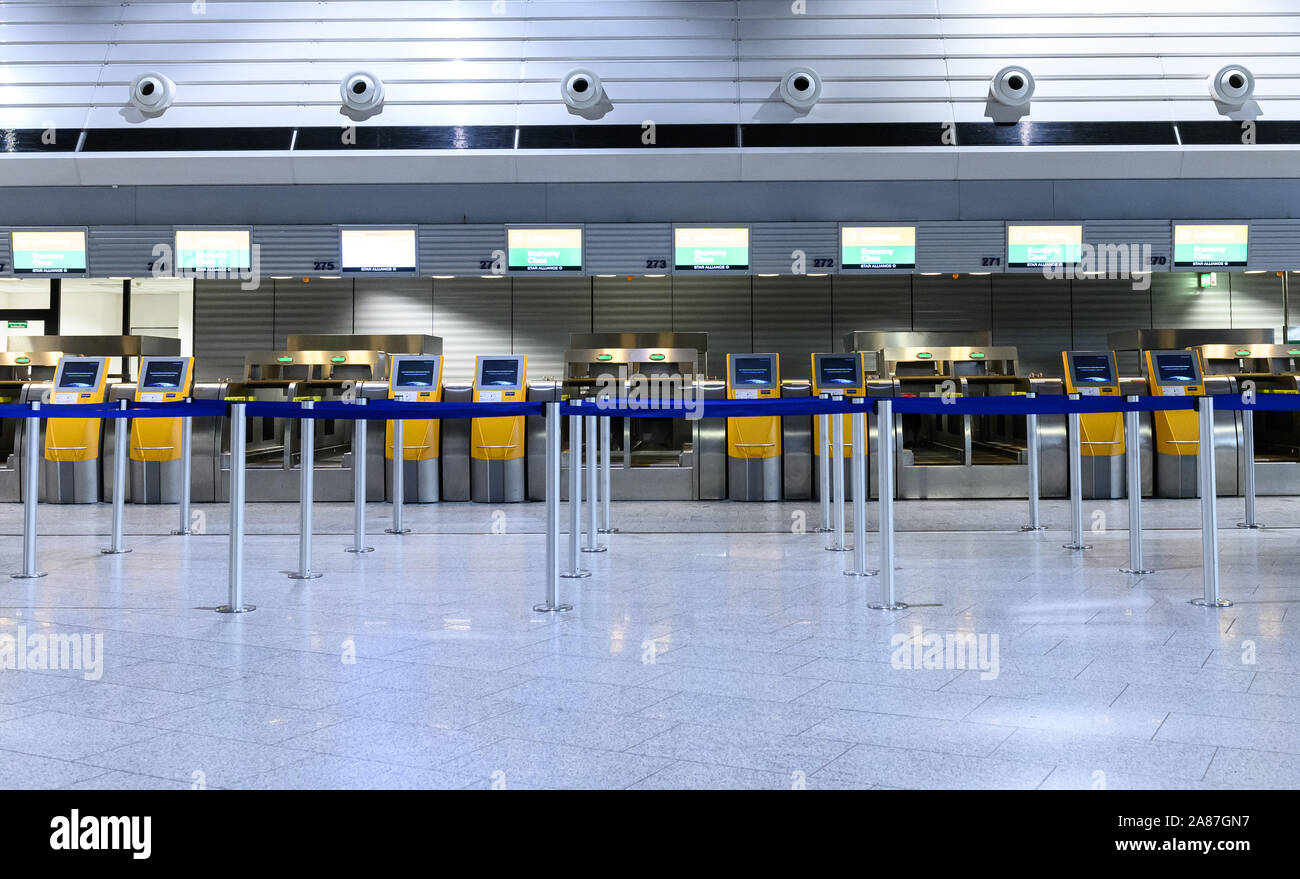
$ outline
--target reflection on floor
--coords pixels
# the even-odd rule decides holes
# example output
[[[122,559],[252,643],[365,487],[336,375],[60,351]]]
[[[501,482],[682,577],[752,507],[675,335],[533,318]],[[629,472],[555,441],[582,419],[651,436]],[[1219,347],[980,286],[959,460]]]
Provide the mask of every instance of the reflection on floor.
[[[372,505],[368,556],[349,555],[351,511],[346,505],[318,505],[315,563],[323,579],[292,582],[281,573],[297,564],[296,509],[286,504],[250,506],[245,598],[259,609],[238,617],[212,613],[226,598],[225,508],[197,508],[203,534],[176,539],[173,508],[128,508],[129,555],[103,556],[108,508],[40,508],[42,580],[0,580],[0,787],[504,787],[971,787],[1300,787],[1300,578],[1295,577],[1297,530],[1238,531],[1239,501],[1221,504],[1222,591],[1236,606],[1215,612],[1186,604],[1201,589],[1197,502],[1152,502],[1145,506],[1147,577],[1120,574],[1127,552],[1124,526],[1124,503],[1087,503],[1088,553],[1064,551],[1065,504],[1044,502],[1045,533],[1019,534],[1024,502],[916,502],[899,504],[898,592],[913,607],[893,614],[869,610],[879,581],[841,576],[848,554],[824,551],[817,505],[616,504],[609,553],[582,555],[591,579],[562,581],[574,612],[550,617],[529,610],[542,596],[541,505],[408,507],[404,537],[383,534],[387,508]],[[0,524],[0,571],[19,569],[21,510],[5,504]],[[1269,525],[1300,525],[1295,500],[1264,498],[1258,516]],[[30,655],[5,654],[5,636],[25,637]],[[43,654],[57,669],[33,669]]]

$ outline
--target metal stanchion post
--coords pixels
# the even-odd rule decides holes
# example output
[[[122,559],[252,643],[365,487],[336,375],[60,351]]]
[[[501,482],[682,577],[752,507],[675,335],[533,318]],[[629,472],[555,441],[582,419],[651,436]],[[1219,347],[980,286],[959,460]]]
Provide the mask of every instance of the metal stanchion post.
[[[1232,606],[1233,602],[1220,597],[1219,590],[1217,519],[1217,484],[1214,457],[1214,398],[1208,395],[1198,398],[1198,420],[1199,434],[1198,457],[1198,485],[1201,503],[1202,554],[1203,564],[1203,597],[1190,600],[1190,604],[1218,608]]]
[[[853,568],[843,572],[850,576],[876,576],[878,571],[868,569],[866,553],[867,463],[868,440],[866,426],[865,404],[862,411],[854,412],[851,417],[852,427],[852,480],[854,520],[853,525],[854,540],[853,561]]]
[[[579,561],[581,526],[583,416],[572,413],[569,417],[569,537],[568,570],[562,573],[561,578],[576,579],[590,577],[592,573],[581,568]]]
[[[1137,574],[1146,574],[1154,572],[1144,567],[1142,555],[1142,535],[1141,502],[1142,489],[1141,472],[1139,415],[1138,411],[1129,411],[1124,414],[1125,428],[1126,488],[1128,501],[1129,555],[1128,567],[1119,569],[1124,573]],[[1130,403],[1136,403],[1141,399],[1137,396],[1129,396],[1125,399]]]
[[[255,606],[243,604],[243,557],[246,460],[246,432],[245,403],[235,401],[230,408],[230,450],[229,487],[230,524],[228,574],[228,603],[215,609],[221,613],[243,613],[255,610]]]
[[[832,419],[832,448],[831,457],[833,461],[832,471],[833,493],[833,526],[832,543],[826,548],[831,551],[849,551],[850,547],[845,544],[845,483],[843,461],[844,442],[843,431],[843,416],[836,414]]]
[[[616,533],[617,529],[612,526],[611,499],[611,480],[612,460],[611,417],[602,415],[599,419],[600,427],[600,498],[601,522],[600,533]]]
[[[1251,529],[1259,529],[1264,527],[1256,519],[1256,479],[1254,455],[1254,411],[1249,409],[1242,409],[1244,460],[1245,465],[1244,480],[1244,521],[1236,524],[1238,528]]]
[[[403,420],[399,418],[393,421],[392,464],[393,481],[392,490],[392,523],[390,528],[385,529],[385,533],[398,535],[410,533],[410,529],[404,527],[403,520],[404,494],[404,441]]]
[[[180,536],[192,534],[191,525],[192,466],[192,416],[186,415],[181,418],[181,481],[178,506],[178,528],[172,531],[171,535]],[[188,406],[193,402],[191,397],[184,402]]]
[[[1024,532],[1042,530],[1046,527],[1040,523],[1040,446],[1038,413],[1029,411],[1026,416],[1026,428],[1028,479],[1029,523],[1021,526],[1020,530]],[[1031,400],[1036,399],[1036,393],[1026,393],[1025,398]]]
[[[114,480],[112,506],[112,529],[111,546],[100,551],[104,554],[123,554],[132,551],[124,547],[124,509],[127,475],[128,420],[124,417],[116,417],[114,421]],[[124,399],[119,401],[119,410],[125,410],[129,403]]]
[[[545,404],[546,412],[546,600],[532,608],[537,612],[562,612],[572,610],[572,605],[561,603],[559,599],[560,559],[561,427],[560,402],[549,402]]]
[[[600,476],[598,458],[597,417],[590,415],[584,417],[586,436],[587,480],[587,533],[586,546],[582,548],[583,552],[594,553],[605,552],[607,547],[599,543],[598,530],[598,488]]]
[[[323,574],[310,570],[312,550],[312,517],[314,494],[314,419],[305,415],[299,419],[300,429],[300,525],[298,570],[288,575],[290,579],[304,580],[320,578]],[[305,412],[310,412],[314,407],[314,401],[303,401],[302,407]]]
[[[1083,544],[1082,527],[1082,478],[1080,413],[1071,411],[1067,416],[1069,439],[1068,445],[1071,530],[1071,542],[1063,545],[1064,549],[1083,550],[1092,549],[1091,545]],[[1075,401],[1080,399],[1079,394],[1070,394],[1069,399]]]
[[[37,417],[24,418],[24,448],[22,465],[24,514],[23,523],[23,564],[21,572],[11,575],[17,579],[32,579],[45,577],[47,573],[37,570],[37,506],[39,498],[39,487],[40,457],[39,440],[41,419]],[[31,412],[38,413],[41,405],[38,400],[30,404]]]
[[[878,465],[879,484],[878,503],[879,513],[881,601],[867,606],[876,610],[905,610],[909,605],[896,600],[894,577],[894,530],[895,458],[895,439],[892,400],[888,398],[880,398],[877,403]]]
[[[832,514],[831,499],[830,456],[831,438],[830,417],[826,412],[816,415],[818,422],[818,430],[820,438],[818,451],[820,497],[821,505],[821,523],[815,530],[820,533],[827,533],[831,531],[831,522]],[[828,399],[827,395],[822,394],[822,399]]]
[[[373,547],[365,545],[365,536],[367,465],[367,443],[368,421],[359,417],[353,421],[353,440],[352,444],[353,462],[354,524],[354,545],[344,551],[361,554],[373,551]],[[358,396],[355,405],[366,405],[366,398]]]

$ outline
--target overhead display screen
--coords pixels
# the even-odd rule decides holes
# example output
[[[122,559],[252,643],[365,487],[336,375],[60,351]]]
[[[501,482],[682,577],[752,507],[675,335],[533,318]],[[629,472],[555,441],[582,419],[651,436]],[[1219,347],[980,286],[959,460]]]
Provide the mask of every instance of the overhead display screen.
[[[1249,226],[1245,224],[1227,225],[1208,225],[1174,224],[1174,267],[1243,267],[1247,265]]]
[[[507,228],[507,248],[508,268],[509,272],[581,272],[583,268],[583,234],[581,228]]]
[[[510,388],[518,386],[520,382],[520,359],[485,359],[480,361],[479,388]]]
[[[93,389],[98,387],[98,381],[99,373],[102,362],[98,360],[65,360],[62,365],[58,387],[68,389]]]
[[[819,376],[818,385],[824,388],[837,387],[857,387],[861,384],[859,372],[860,358],[853,355],[819,358],[818,365]]]
[[[1079,263],[1082,259],[1083,225],[1055,225],[1045,226],[1023,225],[1007,225],[1008,268],[1039,268],[1051,265],[1070,265]]]
[[[432,359],[403,359],[398,361],[394,387],[429,389],[433,387],[437,378],[438,360]]]
[[[184,379],[187,365],[186,360],[153,360],[148,362],[141,385],[146,388],[165,390],[174,390],[179,388]]]
[[[775,365],[774,358],[768,357],[732,357],[733,387],[768,388],[775,386]]]
[[[1155,355],[1155,359],[1159,382],[1163,384],[1194,384],[1199,382],[1199,376],[1195,360],[1195,355],[1191,352],[1185,353]]]
[[[749,245],[750,231],[748,227],[719,228],[679,227],[674,229],[674,267],[676,271],[747,271],[749,267]]]
[[[1107,385],[1112,384],[1116,381],[1111,370],[1111,361],[1109,356],[1102,354],[1096,355],[1073,355],[1071,359],[1074,373],[1075,384],[1080,386],[1088,384]]]
[[[191,270],[216,269],[251,269],[251,232],[245,228],[224,230],[177,230],[175,236],[176,268]]]
[[[342,272],[346,274],[414,274],[417,270],[417,255],[416,232],[415,228],[397,229],[345,229],[340,229],[340,251]]]
[[[842,226],[841,231],[841,271],[872,271],[898,269],[916,269],[916,226],[891,227],[885,226]]]
[[[12,231],[12,246],[13,270],[15,274],[83,274],[87,271],[86,252],[86,234],[84,230],[69,230],[65,231]]]

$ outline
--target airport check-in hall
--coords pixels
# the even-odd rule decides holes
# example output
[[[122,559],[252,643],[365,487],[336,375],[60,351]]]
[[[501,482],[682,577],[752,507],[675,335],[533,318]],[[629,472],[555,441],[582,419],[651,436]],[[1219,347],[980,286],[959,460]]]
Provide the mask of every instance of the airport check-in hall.
[[[1256,0],[1170,12],[1161,4],[580,2],[0,3],[0,562],[0,770],[5,789],[884,789],[1241,790],[1300,787],[1300,293],[1300,6]]]

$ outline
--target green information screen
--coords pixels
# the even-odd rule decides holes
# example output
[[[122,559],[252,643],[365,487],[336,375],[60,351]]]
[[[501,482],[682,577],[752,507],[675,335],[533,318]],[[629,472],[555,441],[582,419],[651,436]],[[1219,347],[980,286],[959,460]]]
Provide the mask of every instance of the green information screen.
[[[249,230],[177,230],[176,238],[177,268],[189,270],[216,269],[251,269],[251,236]]]
[[[508,268],[510,272],[581,272],[583,268],[582,228],[508,228],[507,234]]]
[[[916,265],[916,227],[858,226],[843,226],[841,230],[841,270],[852,271],[870,271],[896,269],[914,269]]]
[[[1208,225],[1176,224],[1174,228],[1174,267],[1215,267],[1222,268],[1247,266],[1248,258],[1248,224],[1226,225]]]
[[[81,274],[86,272],[86,243],[84,230],[68,231],[12,231],[13,269],[16,274]]]
[[[749,231],[748,227],[730,228],[707,228],[683,227],[674,229],[674,266],[676,271],[746,271],[749,267]]]
[[[1083,227],[1079,225],[1056,225],[1048,226],[1008,225],[1007,230],[1008,268],[1039,268],[1051,265],[1070,265],[1079,263],[1082,259]]]

